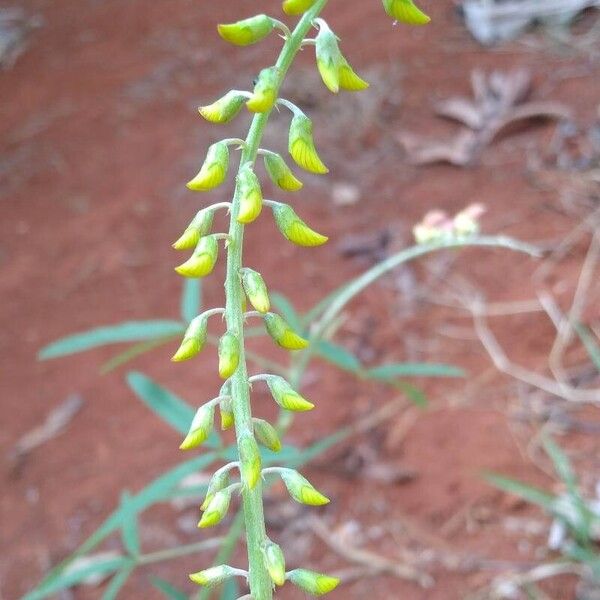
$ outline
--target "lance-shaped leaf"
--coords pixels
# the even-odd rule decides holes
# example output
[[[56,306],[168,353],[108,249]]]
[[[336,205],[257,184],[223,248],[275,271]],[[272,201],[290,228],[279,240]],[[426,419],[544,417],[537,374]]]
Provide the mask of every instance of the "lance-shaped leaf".
[[[241,93],[238,91],[232,90],[210,105],[203,106],[198,109],[199,113],[208,121],[214,123],[223,124],[229,122],[238,114],[247,98],[246,94]]]
[[[270,308],[270,301],[266,285],[263,278],[260,273],[249,268],[244,268],[242,272],[242,281],[244,292],[254,309],[263,314],[268,312]]]
[[[181,345],[171,359],[174,362],[179,362],[193,358],[201,351],[205,344],[207,336],[207,323],[209,319],[203,314],[192,319],[184,335]]]
[[[269,540],[268,540],[262,550],[265,566],[274,584],[278,586],[284,586],[286,579],[285,558],[280,546]]]
[[[339,579],[315,572],[303,569],[296,569],[287,573],[287,579],[295,585],[305,591],[313,595],[319,596],[329,593],[339,585],[340,581]]]
[[[273,398],[278,405],[287,410],[298,412],[302,412],[310,410],[314,408],[314,404],[310,402],[293,389],[287,381],[282,377],[274,375],[269,375],[266,381]]]
[[[207,490],[205,498],[200,508],[202,511],[206,511],[211,502],[217,493],[227,488],[230,484],[230,476],[228,470],[219,470],[214,473],[210,480]]]
[[[197,447],[203,444],[208,438],[212,431],[214,423],[214,417],[215,409],[213,405],[200,407],[196,412],[188,433],[181,445],[180,449],[185,450],[189,450]]]
[[[291,156],[298,165],[307,171],[318,174],[324,174],[329,172],[328,168],[323,163],[316,150],[313,137],[313,127],[312,122],[307,116],[302,113],[296,113],[292,119],[289,131],[288,149]]]
[[[268,333],[273,340],[280,346],[289,350],[297,350],[305,348],[309,345],[309,342],[297,334],[287,323],[281,316],[275,313],[267,313],[264,317],[265,326]]]
[[[240,349],[239,341],[236,335],[231,332],[226,332],[219,340],[218,354],[219,364],[218,368],[220,377],[224,379],[227,379],[233,375],[237,368],[239,363]]]
[[[300,15],[308,10],[315,4],[316,0],[284,0],[282,7],[283,10],[287,15],[294,16]]]
[[[192,255],[187,261],[175,268],[176,272],[185,277],[203,277],[211,273],[216,263],[218,256],[218,243],[217,238],[213,235],[209,235],[201,238]]]
[[[237,193],[239,197],[239,210],[237,216],[237,221],[244,224],[248,224],[254,221],[260,214],[262,210],[263,198],[260,184],[257,177],[252,168],[252,164],[248,163],[241,168],[237,176]]]
[[[430,22],[430,17],[428,16],[416,6],[412,0],[382,0],[385,10],[392,18],[405,23],[413,25],[424,25]]]
[[[173,243],[172,247],[177,250],[186,250],[195,248],[202,237],[210,233],[212,227],[214,216],[214,211],[207,209],[201,209],[195,216],[178,240]]]
[[[239,449],[240,467],[243,483],[250,489],[254,489],[260,478],[261,472],[261,461],[260,452],[256,441],[252,435],[243,435],[239,441]]]
[[[247,46],[259,42],[270,34],[274,27],[274,20],[264,14],[260,14],[253,17],[247,18],[231,24],[219,24],[218,29],[219,35],[225,40],[235,45],[242,46]]]
[[[272,109],[276,101],[279,83],[279,68],[274,66],[261,70],[255,84],[253,92],[246,104],[247,108],[252,112],[257,113],[263,113]]]
[[[302,188],[303,186],[302,182],[296,178],[294,174],[285,161],[282,156],[276,153],[268,152],[264,154],[264,161],[265,167],[273,183],[282,189],[288,191],[296,191]]]
[[[205,528],[214,526],[220,522],[226,515],[229,508],[231,497],[231,490],[227,488],[215,493],[208,503],[198,524],[198,528]]]
[[[225,142],[221,141],[213,144],[208,148],[205,160],[198,174],[190,181],[186,184],[189,189],[195,191],[207,191],[215,188],[222,184],[226,179],[229,167],[229,145]]]
[[[190,579],[196,584],[204,586],[215,586],[238,574],[238,570],[226,565],[221,565],[213,567],[189,575]]]
[[[312,247],[321,245],[327,242],[328,237],[321,234],[310,228],[296,213],[290,205],[279,203],[273,205],[273,213],[276,224],[283,236],[294,244],[305,247]]]
[[[313,487],[310,482],[296,471],[292,469],[281,469],[281,477],[288,491],[294,500],[300,503],[308,505],[317,506],[328,504],[330,500]]]
[[[256,438],[260,444],[274,452],[278,452],[281,450],[282,444],[276,429],[268,422],[262,419],[252,418]]]

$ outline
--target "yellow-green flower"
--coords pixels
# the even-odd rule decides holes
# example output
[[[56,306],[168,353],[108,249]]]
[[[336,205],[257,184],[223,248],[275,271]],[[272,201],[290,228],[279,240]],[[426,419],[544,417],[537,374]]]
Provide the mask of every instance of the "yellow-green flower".
[[[275,428],[268,422],[262,419],[252,418],[254,431],[257,441],[265,447],[274,452],[280,452],[282,445],[279,436]]]
[[[237,192],[239,199],[239,210],[237,216],[237,221],[244,224],[248,224],[254,221],[261,213],[263,204],[263,198],[260,184],[256,175],[252,169],[251,164],[246,164],[239,172],[237,178]]]
[[[281,469],[281,475],[282,479],[288,491],[294,500],[300,503],[308,505],[317,506],[328,504],[330,500],[313,487],[310,482],[296,471],[292,469]]]
[[[281,376],[270,375],[267,379],[267,384],[275,402],[284,409],[296,412],[302,412],[310,410],[314,408],[314,404],[308,401],[292,388],[288,382]]]
[[[328,593],[337,587],[341,583],[339,579],[315,572],[303,569],[296,569],[287,573],[287,579],[301,589],[313,595],[320,596]]]
[[[294,174],[285,161],[278,153],[268,152],[264,156],[264,161],[265,167],[273,183],[282,189],[288,191],[296,191],[302,188],[303,186],[302,182],[296,178]]]
[[[174,362],[179,362],[190,359],[197,355],[202,349],[206,341],[207,335],[207,318],[200,314],[191,321],[187,328],[180,346],[177,351],[171,359]]]
[[[305,12],[309,9],[315,4],[316,0],[284,0],[282,7],[283,11],[288,15],[293,16],[299,15]]]
[[[199,113],[208,121],[214,123],[223,124],[229,122],[238,114],[247,98],[247,95],[234,90],[232,90],[210,105],[204,106],[198,109]]]
[[[224,431],[230,429],[234,424],[234,417],[231,400],[229,399],[222,401],[219,405],[220,413],[221,429]]]
[[[328,237],[317,232],[312,229],[301,219],[289,205],[278,203],[273,205],[273,213],[276,224],[283,236],[291,242],[300,246],[309,247],[319,246],[327,242]]]
[[[289,350],[297,350],[306,348],[309,344],[307,340],[298,335],[280,315],[270,312],[264,315],[265,326],[268,334],[279,346]]]
[[[219,523],[226,515],[228,511],[231,497],[231,492],[227,489],[223,489],[215,493],[208,504],[198,524],[198,528],[204,528],[211,527]]]
[[[277,99],[277,95],[279,82],[279,69],[274,66],[262,70],[259,74],[252,94],[250,98],[246,103],[247,108],[252,112],[257,113],[261,113],[266,112],[272,109]]]
[[[197,214],[177,241],[172,244],[172,247],[177,250],[188,250],[196,247],[201,237],[207,235],[211,230],[213,221],[214,213],[212,210],[206,209],[202,209]]]
[[[237,368],[239,363],[240,348],[237,336],[230,332],[226,332],[220,339],[218,348],[219,370],[220,378],[227,379],[233,375]]]
[[[214,415],[215,411],[214,406],[203,406],[199,408],[195,415],[187,435],[181,444],[180,449],[185,450],[189,450],[197,447],[203,444],[208,438],[212,430],[214,422]]]
[[[217,187],[223,183],[226,179],[229,166],[229,148],[227,143],[222,141],[211,145],[208,149],[206,158],[200,170],[196,176],[186,184],[189,189],[195,191],[207,191]]]
[[[245,46],[253,44],[260,41],[269,35],[273,29],[274,25],[274,20],[264,14],[261,14],[230,24],[218,24],[218,32],[223,39],[233,44],[240,46]]]
[[[241,476],[244,483],[249,489],[254,489],[260,479],[262,466],[261,461],[260,452],[256,441],[252,435],[245,435],[240,440],[238,445],[239,451]]]
[[[430,22],[430,17],[428,16],[416,6],[412,0],[382,0],[385,10],[392,18],[405,23],[413,25],[424,25]]]
[[[269,540],[262,549],[263,551],[264,562],[273,583],[278,586],[284,586],[286,578],[285,567],[285,558],[280,546]]]
[[[270,301],[267,288],[263,278],[260,273],[249,268],[244,268],[242,272],[242,281],[244,292],[254,309],[261,313],[267,313],[270,309]]]
[[[205,498],[199,510],[205,511],[214,497],[216,493],[227,488],[230,484],[230,479],[229,472],[225,470],[226,471],[218,471],[211,477]]]
[[[227,565],[220,565],[218,566],[212,567],[189,575],[191,581],[199,585],[206,586],[214,586],[222,583],[236,574],[236,570]]]
[[[288,147],[289,153],[297,164],[304,169],[310,172],[318,174],[325,174],[329,171],[319,156],[314,145],[312,121],[302,113],[296,113],[293,118],[290,125]]]
[[[181,276],[193,278],[203,277],[211,273],[216,263],[218,256],[218,243],[217,238],[213,235],[209,235],[201,238],[193,254],[187,261],[175,268],[175,269]]]

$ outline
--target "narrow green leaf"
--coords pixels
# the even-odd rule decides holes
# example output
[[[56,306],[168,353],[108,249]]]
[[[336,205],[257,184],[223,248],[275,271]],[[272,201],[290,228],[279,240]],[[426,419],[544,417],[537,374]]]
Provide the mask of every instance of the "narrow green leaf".
[[[358,372],[361,368],[361,363],[353,354],[341,346],[332,342],[325,340],[320,340],[316,345],[316,353],[327,361],[344,370],[352,372]]]
[[[575,325],[575,329],[589,356],[592,362],[598,371],[600,371],[600,346],[595,338],[588,328],[584,325],[580,323]]]
[[[186,324],[190,321],[199,314],[202,302],[202,284],[200,279],[188,278],[184,278],[183,290],[182,291],[180,313],[183,320]]]
[[[383,365],[373,368],[367,370],[366,374],[368,378],[373,379],[386,381],[401,377],[465,377],[465,372],[461,369],[451,365],[431,363],[394,363]]]
[[[129,565],[114,575],[102,596],[100,600],[115,600],[120,591],[127,581],[134,568],[134,565]]]
[[[576,489],[577,483],[576,477],[569,460],[565,453],[560,448],[550,437],[546,436],[543,439],[543,445],[546,452],[552,461],[557,474],[562,481],[566,484],[570,492],[579,496]]]
[[[127,491],[123,491],[121,499],[121,509],[123,513],[123,522],[121,528],[122,539],[124,547],[130,556],[136,558],[140,553],[139,527],[137,514],[131,499],[131,494]]]
[[[276,292],[272,292],[270,295],[271,302],[276,309],[287,322],[296,332],[301,333],[304,329],[302,325],[300,317],[290,301],[283,294]]]
[[[184,331],[184,326],[181,322],[170,320],[149,320],[145,321],[132,321],[110,326],[106,326],[75,334],[58,340],[44,347],[38,354],[39,360],[44,360],[68,355],[110,344],[155,339],[177,334]]]
[[[154,340],[144,341],[129,347],[128,349],[116,355],[104,363],[100,369],[100,374],[104,375],[117,368],[124,365],[138,357],[171,341],[180,337],[179,332],[178,334],[165,337]]]
[[[504,476],[492,473],[488,473],[483,476],[489,483],[504,491],[520,497],[527,501],[537,505],[552,513],[554,505],[555,497],[540,489],[530,485],[508,478]]]
[[[420,408],[426,408],[428,404],[428,400],[424,392],[420,389],[408,383],[400,380],[397,384],[399,388],[403,391],[411,402]]]
[[[178,590],[171,584],[165,580],[157,577],[151,577],[151,584],[157,589],[163,593],[165,597],[171,600],[188,600],[188,596],[184,593]]]

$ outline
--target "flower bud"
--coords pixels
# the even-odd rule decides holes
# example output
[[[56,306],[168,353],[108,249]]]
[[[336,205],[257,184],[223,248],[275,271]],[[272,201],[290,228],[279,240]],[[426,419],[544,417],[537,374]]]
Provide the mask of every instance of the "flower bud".
[[[218,245],[217,238],[212,235],[201,238],[192,255],[186,262],[175,268],[176,272],[185,277],[196,278],[203,277],[211,273],[218,257]]]
[[[267,313],[270,308],[270,301],[266,285],[263,278],[260,273],[249,268],[243,268],[242,281],[244,291],[253,308],[261,313]]]
[[[205,498],[199,510],[205,511],[206,510],[217,493],[227,488],[230,484],[230,480],[229,471],[218,471],[211,477]]]
[[[202,349],[206,341],[207,333],[207,318],[202,315],[193,318],[187,328],[180,346],[171,359],[174,362],[179,362],[190,359],[197,355]]]
[[[486,210],[482,204],[476,203],[470,205],[466,208],[455,215],[453,221],[453,229],[456,236],[461,237],[467,237],[480,233],[480,224],[479,220]]]
[[[225,181],[229,166],[229,145],[225,142],[221,141],[213,144],[208,148],[206,157],[201,169],[195,177],[186,184],[189,189],[195,191],[207,191],[217,187]]]
[[[238,339],[232,332],[226,332],[220,339],[218,348],[219,368],[219,374],[222,379],[227,379],[233,375],[237,368],[239,363],[240,348]]]
[[[405,23],[413,25],[423,25],[430,22],[430,17],[423,12],[410,0],[382,0],[385,10],[392,18]]]
[[[234,424],[234,416],[232,407],[232,403],[231,399],[227,399],[222,401],[219,405],[220,412],[221,428],[224,431],[230,429]]]
[[[229,508],[231,497],[231,491],[225,489],[216,492],[208,504],[198,524],[198,528],[205,528],[213,526],[219,523],[226,515]]]
[[[172,244],[172,247],[177,250],[185,250],[195,248],[201,238],[209,233],[212,227],[214,212],[208,209],[202,209],[197,214],[177,241]]]
[[[289,350],[299,350],[307,347],[309,342],[293,331],[291,327],[287,323],[280,315],[273,313],[267,313],[264,317],[265,326],[268,333],[273,340],[280,346]]]
[[[313,409],[314,405],[299,394],[290,385],[283,377],[271,375],[266,380],[273,398],[278,405],[287,410],[298,412],[303,412]]]
[[[204,586],[214,586],[222,583],[236,574],[236,570],[227,565],[221,565],[213,567],[189,575],[190,579],[196,584]]]
[[[303,569],[296,569],[287,573],[287,579],[295,585],[308,593],[318,596],[326,594],[336,588],[341,583],[339,579],[315,572]]]
[[[204,106],[198,109],[199,113],[208,121],[214,123],[223,124],[229,122],[238,114],[247,98],[246,96],[237,91],[232,90],[210,105]]]
[[[278,586],[284,586],[286,578],[285,567],[285,558],[280,546],[269,540],[262,549],[265,566],[274,584]]]
[[[283,11],[288,15],[293,16],[299,15],[305,12],[309,9],[315,4],[316,0],[284,0],[282,7]]]
[[[214,415],[215,411],[214,406],[201,406],[197,411],[194,417],[188,433],[181,445],[179,449],[186,450],[195,448],[203,444],[209,436],[212,430],[214,423]]]
[[[309,247],[319,246],[327,242],[328,237],[318,233],[312,229],[303,221],[299,217],[290,205],[278,203],[273,206],[273,213],[276,224],[283,236],[291,242],[300,246]]]
[[[262,70],[259,74],[251,97],[246,103],[247,108],[252,112],[257,113],[263,113],[272,109],[277,98],[279,82],[279,69],[274,66]]]
[[[247,46],[256,43],[260,41],[270,34],[273,29],[274,25],[273,19],[264,14],[260,14],[231,24],[219,24],[218,29],[219,35],[225,40],[235,45],[242,46]]]
[[[259,181],[250,164],[241,168],[237,177],[237,192],[239,196],[239,211],[237,217],[237,221],[241,223],[248,224],[254,221],[260,214],[262,210],[263,200],[262,193]]]
[[[297,179],[282,157],[278,154],[269,152],[264,155],[264,161],[265,167],[273,183],[282,189],[288,191],[296,191],[302,188],[303,186],[302,182]]]
[[[330,500],[314,488],[310,482],[296,471],[292,469],[281,469],[281,475],[282,479],[288,491],[293,499],[300,503],[308,505],[317,506],[328,504]]]
[[[282,446],[281,441],[277,432],[273,426],[268,422],[264,420],[256,418],[253,418],[254,431],[257,441],[265,447],[274,452],[279,452]]]
[[[239,452],[241,476],[244,483],[249,489],[254,489],[260,478],[261,472],[261,461],[260,452],[256,441],[252,435],[246,435],[241,438],[239,442]]]
[[[304,169],[310,172],[318,174],[325,174],[329,171],[320,158],[315,148],[312,131],[313,127],[312,122],[305,114],[299,113],[293,116],[290,126],[288,148],[290,154],[296,163]]]

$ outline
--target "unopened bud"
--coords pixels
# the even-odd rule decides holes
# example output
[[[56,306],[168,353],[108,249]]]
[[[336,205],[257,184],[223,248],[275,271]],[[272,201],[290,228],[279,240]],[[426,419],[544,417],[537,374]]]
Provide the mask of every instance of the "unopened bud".
[[[189,450],[197,447],[203,444],[208,438],[213,428],[214,422],[214,415],[215,411],[214,406],[202,406],[197,411],[194,417],[188,433],[181,445],[180,449],[185,450]]]
[[[242,275],[242,283],[245,294],[254,309],[261,313],[267,313],[270,308],[270,301],[266,285],[262,276],[258,272],[248,268],[244,268]]]
[[[305,12],[309,9],[315,4],[316,0],[284,0],[282,7],[283,11],[288,15],[293,16],[299,15]]]
[[[300,246],[309,247],[319,246],[327,242],[328,237],[321,234],[310,228],[296,213],[290,205],[278,203],[273,206],[273,213],[276,224],[283,236],[291,242]]]
[[[221,429],[224,431],[230,429],[234,424],[234,416],[232,406],[232,399],[226,399],[219,404],[220,413]]]
[[[208,486],[205,498],[199,510],[205,511],[206,510],[217,493],[227,488],[230,484],[230,480],[229,471],[226,470],[222,471],[218,471],[212,476]]]
[[[237,575],[237,570],[227,565],[221,565],[213,567],[189,575],[190,579],[196,584],[204,586],[214,586],[222,583],[233,576]]]
[[[207,209],[203,209],[197,213],[197,214],[180,237],[172,246],[175,250],[185,250],[195,248],[201,237],[206,235],[211,231],[214,215],[214,211]]]
[[[296,471],[292,469],[281,469],[281,475],[282,479],[288,491],[293,499],[300,503],[308,505],[317,506],[328,504],[330,500],[313,487],[310,482]]]
[[[261,472],[261,463],[260,452],[256,441],[252,435],[244,435],[239,442],[239,452],[241,476],[244,483],[249,489],[254,489],[260,478]]]
[[[281,155],[269,152],[264,155],[264,161],[265,167],[273,183],[282,189],[288,191],[297,191],[303,187],[302,181],[298,180]]]
[[[275,428],[268,422],[262,419],[253,418],[254,431],[257,441],[265,447],[274,452],[280,452],[282,445],[279,436]]]
[[[229,166],[229,147],[226,142],[220,141],[209,146],[205,160],[198,174],[190,181],[186,184],[189,189],[195,191],[208,191],[222,184],[226,178]]]
[[[237,178],[237,193],[239,196],[239,211],[237,217],[238,222],[246,224],[250,223],[256,219],[260,214],[262,210],[263,200],[262,193],[259,181],[250,164],[248,164],[240,169]]]
[[[325,174],[329,171],[320,158],[314,145],[312,121],[305,114],[299,113],[293,117],[290,126],[288,148],[290,154],[296,163],[304,169],[310,172],[318,174]]]
[[[456,214],[453,220],[453,227],[455,235],[462,237],[467,237],[479,233],[480,229],[480,224],[479,219],[485,212],[485,208],[482,204],[473,204]]]
[[[318,596],[326,594],[335,589],[340,583],[339,579],[315,572],[303,569],[296,569],[287,573],[287,579],[295,585],[310,594]]]
[[[231,497],[231,490],[226,489],[216,492],[206,508],[198,524],[198,528],[205,528],[213,526],[219,523],[226,515],[229,508]]]
[[[218,348],[219,368],[219,374],[221,378],[226,379],[232,376],[237,368],[239,363],[240,347],[238,338],[232,332],[226,332],[220,339]]]
[[[267,378],[267,383],[273,398],[278,405],[287,410],[298,412],[303,412],[313,409],[314,405],[299,394],[290,385],[283,377],[272,375]]]
[[[272,109],[276,101],[279,82],[279,69],[274,66],[262,70],[259,74],[251,97],[246,103],[247,108],[252,112],[257,113],[263,113]]]
[[[267,313],[264,317],[265,326],[268,333],[273,340],[280,346],[289,350],[297,350],[305,348],[309,345],[308,341],[297,334],[280,315],[273,313]]]
[[[211,273],[216,263],[218,256],[218,243],[217,238],[213,235],[209,235],[201,238],[192,255],[186,262],[175,268],[176,272],[185,277],[194,278],[203,277]]]
[[[206,341],[207,333],[207,318],[202,315],[193,318],[186,330],[181,344],[177,351],[173,356],[171,360],[174,362],[179,362],[190,359],[197,355],[202,349]]]
[[[273,583],[278,586],[283,586],[286,580],[285,563],[285,558],[280,546],[269,540],[263,548],[263,556],[265,565]]]
[[[209,122],[223,124],[229,122],[238,114],[247,98],[244,94],[240,94],[240,92],[232,90],[210,105],[204,106],[198,109],[199,113]]]
[[[382,0],[385,10],[392,18],[405,23],[413,25],[424,25],[430,22],[430,18],[415,5],[412,0]]]
[[[233,44],[240,46],[246,46],[256,43],[260,41],[270,34],[273,29],[274,25],[273,19],[264,14],[260,14],[231,24],[218,24],[218,32],[223,39]]]

